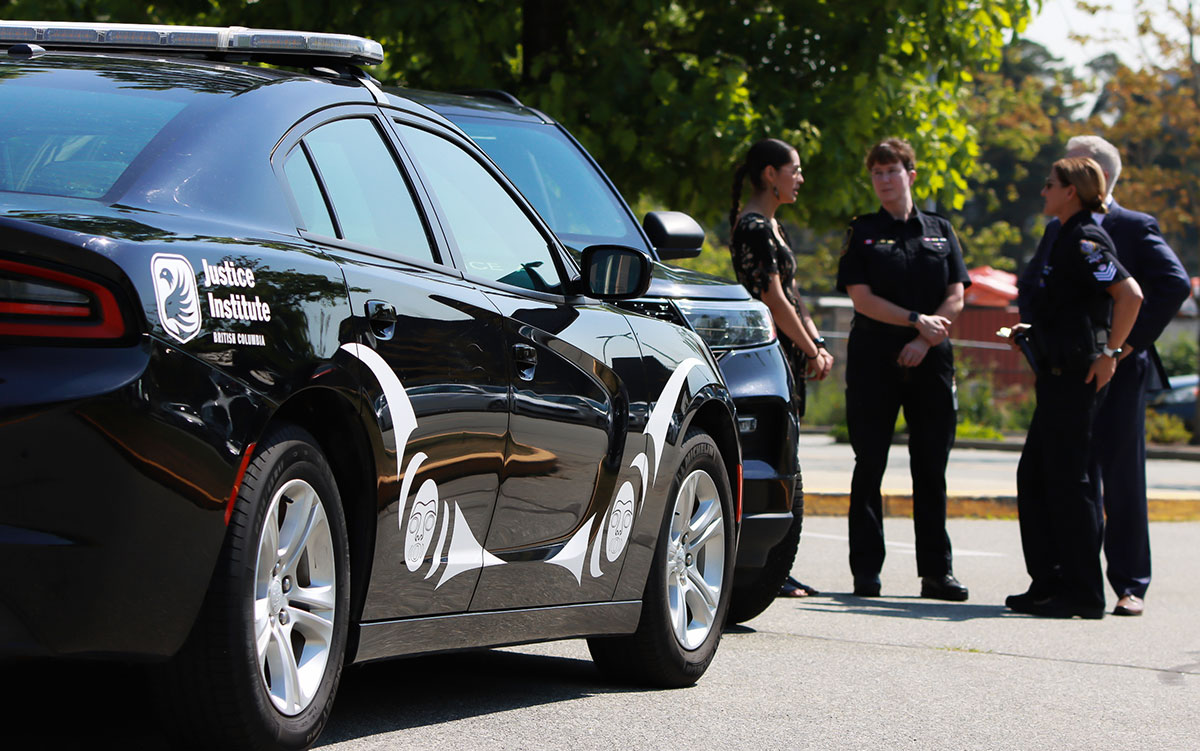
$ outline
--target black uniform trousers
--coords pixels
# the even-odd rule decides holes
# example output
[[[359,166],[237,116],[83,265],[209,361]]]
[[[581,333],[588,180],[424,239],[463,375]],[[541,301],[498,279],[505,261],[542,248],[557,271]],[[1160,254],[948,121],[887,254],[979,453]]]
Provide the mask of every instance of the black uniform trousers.
[[[901,348],[916,335],[912,330],[889,326],[885,330],[867,329],[856,324],[848,341],[846,411],[850,439],[855,455],[849,513],[850,568],[855,578],[867,578],[879,575],[885,556],[881,486],[899,409],[903,408],[909,436],[908,444],[913,490],[913,510],[918,576],[940,577],[952,571],[952,551],[946,528],[946,492],[945,471],[955,434],[956,408],[953,387],[953,355],[949,340],[929,350],[917,368],[903,368],[895,362]]]
[[[1146,493],[1146,474],[1145,413],[1147,405],[1147,384],[1154,367],[1148,352],[1140,349],[1120,362],[1097,414],[1092,437],[1092,480],[1101,483],[1101,488],[1093,488],[1093,493],[1101,494],[1106,517],[1104,544],[1108,580],[1118,597],[1130,594],[1144,598],[1151,579],[1151,560]]]
[[[1095,418],[1106,391],[1096,392],[1094,383],[1084,383],[1088,369],[1066,369],[1056,372],[1043,367],[1036,380],[1036,407],[1018,466],[1017,477],[1019,523],[1027,571],[1033,580],[1029,591],[1040,596],[1062,596],[1084,607],[1104,607],[1104,586],[1099,557],[1102,538],[1103,520],[1095,482],[1090,473],[1090,445]]]

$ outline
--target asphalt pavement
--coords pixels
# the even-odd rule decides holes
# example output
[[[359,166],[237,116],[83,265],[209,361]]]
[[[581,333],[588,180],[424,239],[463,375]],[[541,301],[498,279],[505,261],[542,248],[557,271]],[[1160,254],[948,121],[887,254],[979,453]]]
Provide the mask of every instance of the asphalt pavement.
[[[577,640],[371,666],[349,673],[322,745],[332,751],[475,748],[498,749],[563,748],[578,751],[617,749],[672,749],[930,751],[1039,749],[1092,751],[1107,747],[1179,751],[1200,749],[1200,596],[1193,579],[1200,566],[1197,522],[1152,524],[1156,572],[1144,617],[1062,621],[1010,614],[1002,605],[1005,596],[1026,588],[1018,531],[1014,521],[951,519],[957,573],[972,589],[968,603],[948,603],[919,599],[910,521],[887,518],[888,555],[883,572],[883,598],[865,599],[851,596],[844,519],[819,517],[807,520],[795,573],[824,594],[809,598],[779,599],[759,618],[727,632],[711,668],[695,687],[671,692],[608,684],[591,667],[584,642]]]
[[[983,448],[956,447],[951,453],[947,471],[948,513],[951,517],[1016,518],[1016,469],[1020,454],[1018,441],[1002,446],[984,443],[972,444]],[[854,461],[853,451],[848,443],[836,443],[827,435],[807,433],[801,436],[800,457],[803,473],[808,515],[845,515]],[[1152,458],[1147,460],[1148,501],[1152,520],[1200,520],[1200,461],[1200,451],[1186,448],[1173,451],[1174,458]],[[900,516],[911,514],[911,482],[907,447],[903,444],[893,444],[882,485],[887,513]]]
[[[807,519],[794,574],[823,593],[809,598],[777,599],[765,613],[742,627],[728,629],[709,671],[694,688],[666,691],[611,683],[594,670],[582,639],[364,665],[347,671],[328,727],[316,746],[334,751],[394,751],[438,749],[566,749],[576,751],[684,749],[866,751],[1002,751],[1036,749],[1093,751],[1109,747],[1180,751],[1200,749],[1200,591],[1194,580],[1200,568],[1200,522],[1158,522],[1151,525],[1155,572],[1144,617],[1062,621],[1011,614],[1002,605],[1005,596],[1026,588],[1017,523],[1009,520],[950,519],[956,573],[972,590],[968,603],[949,603],[919,599],[910,520],[885,519],[888,553],[882,574],[883,597],[868,599],[851,596],[845,518],[815,517]],[[102,664],[80,667],[33,664],[5,668],[12,692],[0,706],[0,745],[8,749],[124,748],[154,751],[169,749],[148,708],[154,703],[135,670]]]

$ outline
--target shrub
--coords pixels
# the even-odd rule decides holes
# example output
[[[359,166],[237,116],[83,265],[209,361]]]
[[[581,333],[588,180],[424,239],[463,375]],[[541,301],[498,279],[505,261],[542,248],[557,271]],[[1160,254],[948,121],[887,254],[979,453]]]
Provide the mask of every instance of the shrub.
[[[1166,343],[1160,343],[1157,348],[1168,376],[1184,375],[1198,372],[1200,368],[1200,344],[1195,337],[1185,333],[1181,333],[1173,340]]]
[[[1162,413],[1148,409],[1146,413],[1146,438],[1148,443],[1169,444],[1184,444],[1190,442],[1191,434],[1178,416]]]
[[[808,381],[807,386],[807,397],[806,412],[803,419],[806,424],[824,426],[845,423],[845,392],[841,382],[828,379],[824,381]]]
[[[1003,434],[992,426],[976,424],[968,419],[959,423],[956,428],[956,438],[970,440],[999,440],[1003,439]]]

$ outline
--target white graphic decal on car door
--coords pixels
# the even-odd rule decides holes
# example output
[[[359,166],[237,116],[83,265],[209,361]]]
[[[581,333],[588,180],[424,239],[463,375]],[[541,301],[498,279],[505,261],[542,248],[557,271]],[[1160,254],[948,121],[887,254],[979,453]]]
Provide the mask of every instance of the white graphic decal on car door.
[[[561,549],[545,562],[567,569],[581,583],[593,526],[600,525],[592,544],[589,571],[592,577],[601,578],[601,544],[606,559],[613,563],[625,552],[635,520],[643,508],[648,488],[655,484],[670,425],[688,374],[701,362],[691,357],[679,364],[668,380],[650,413],[643,433],[648,439],[647,449],[653,453],[653,464],[643,451],[628,466],[637,470],[641,481],[640,495],[629,481],[624,482],[604,514],[590,516]],[[426,579],[445,565],[434,589],[462,572],[505,563],[480,544],[456,502],[452,514],[447,503],[441,500],[436,482],[427,478],[419,487],[408,509],[410,491],[426,455],[419,451],[409,461],[405,469],[398,500],[398,528],[403,532],[405,565],[410,572],[417,572],[424,563],[435,533],[438,537]],[[394,430],[396,451],[401,457],[417,424],[415,413],[402,384],[390,367],[374,350],[356,343],[347,343],[341,348],[362,362],[371,370],[384,394],[389,421]]]
[[[626,549],[634,522],[642,510],[649,486],[654,485],[655,477],[647,477],[650,464],[645,452],[640,452],[628,466],[637,469],[641,480],[641,492],[639,497],[630,481],[623,483],[612,502],[602,516],[598,514],[588,518],[565,545],[545,562],[567,568],[581,584],[584,559],[589,557],[589,573],[594,579],[602,576],[600,556],[602,544],[605,558],[614,563]],[[695,358],[688,358],[679,364],[665,385],[649,416],[643,434],[648,437],[648,449],[654,453],[653,467],[655,476],[666,444],[666,435],[688,375],[701,361]],[[587,556],[588,541],[592,528],[598,522],[600,526],[592,542],[591,555]]]
[[[409,461],[405,469],[398,499],[398,530],[404,534],[404,556],[406,569],[415,573],[421,568],[440,521],[440,530],[429,569],[424,578],[429,579],[444,563],[445,568],[434,589],[460,573],[493,565],[502,565],[504,561],[489,553],[479,543],[456,502],[452,519],[446,503],[441,501],[437,483],[428,478],[418,487],[410,509],[405,513],[412,486],[427,455],[418,451]],[[383,358],[370,348],[360,344],[348,343],[341,348],[363,362],[375,377],[384,394],[387,415],[394,430],[397,455],[402,456],[410,438],[417,426],[415,412],[401,382]],[[442,554],[451,523],[449,547],[443,560]]]

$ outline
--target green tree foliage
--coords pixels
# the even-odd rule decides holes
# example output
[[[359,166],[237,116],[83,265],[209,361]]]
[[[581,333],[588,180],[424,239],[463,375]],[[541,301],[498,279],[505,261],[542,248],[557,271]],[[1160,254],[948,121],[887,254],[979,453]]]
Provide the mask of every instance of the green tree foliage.
[[[784,0],[748,2],[737,0],[624,0],[620,2],[565,3],[560,0],[443,0],[433,3],[369,0],[165,0],[150,4],[121,0],[10,0],[0,3],[0,15],[7,17],[186,23],[315,29],[367,35],[383,43],[389,59],[373,73],[386,82],[433,89],[503,88],[563,121],[598,159],[628,196],[648,195],[655,204],[688,211],[713,228],[729,210],[731,170],[750,142],[768,134],[784,138],[800,147],[810,188],[794,216],[801,225],[824,229],[843,226],[850,214],[872,207],[873,199],[860,162],[866,145],[891,133],[910,137],[918,149],[925,174],[916,194],[956,209],[963,205],[980,150],[965,104],[973,72],[997,63],[1005,30],[1025,24],[1030,0]]]
[[[1043,230],[1041,185],[1053,162],[1061,156],[1075,107],[1069,103],[1083,85],[1040,44],[1017,38],[1003,49],[1002,61],[996,70],[981,72],[975,76],[974,95],[966,104],[981,145],[979,168],[969,181],[970,196],[961,214],[962,238],[968,266],[985,265],[1012,270],[1034,250]]]

